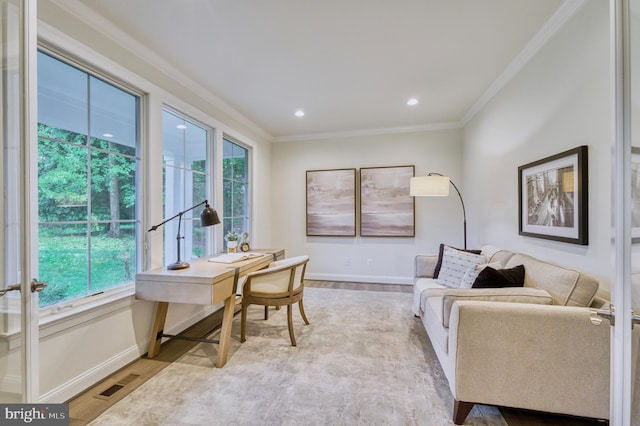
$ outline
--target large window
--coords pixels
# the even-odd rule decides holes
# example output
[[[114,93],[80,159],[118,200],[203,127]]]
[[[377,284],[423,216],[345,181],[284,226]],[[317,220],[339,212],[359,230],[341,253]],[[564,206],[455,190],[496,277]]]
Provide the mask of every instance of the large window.
[[[249,150],[246,148],[225,138],[223,148],[223,164],[224,234],[234,231],[240,234],[246,232],[250,232],[249,227],[249,178],[248,174],[249,166]]]
[[[40,306],[47,306],[94,294],[133,282],[137,267],[137,188],[140,97],[86,71],[43,52],[38,52],[38,262],[39,278],[50,283],[40,295]]]
[[[199,124],[175,112],[163,110],[163,193],[164,217],[169,218],[205,200],[209,200],[208,182],[210,182],[210,174],[208,157],[210,136],[210,130]],[[181,242],[181,260],[187,260],[208,254],[211,231],[200,226],[199,219],[203,207],[187,212],[183,217],[180,233],[184,238]],[[165,264],[174,263],[177,259],[177,247],[178,219],[164,224],[164,252]]]

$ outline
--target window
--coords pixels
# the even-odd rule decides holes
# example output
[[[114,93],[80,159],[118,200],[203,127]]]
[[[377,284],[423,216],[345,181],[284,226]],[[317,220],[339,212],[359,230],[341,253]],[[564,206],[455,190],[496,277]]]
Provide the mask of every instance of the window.
[[[249,158],[249,150],[225,138],[223,148],[223,198],[224,202],[223,209],[224,235],[233,230],[238,233],[249,232],[249,186],[248,182]]]
[[[208,183],[211,179],[210,175],[208,156],[208,148],[210,139],[210,130],[201,125],[178,114],[165,109],[163,113],[163,190],[164,218],[169,218],[209,198]],[[212,231],[199,226],[199,217],[203,207],[190,211],[183,215],[180,233],[184,238],[180,243],[184,248],[181,252],[181,260],[187,260],[209,254],[208,245]],[[176,238],[178,231],[178,220],[173,220],[163,225],[164,231],[164,254],[165,264],[174,263],[177,259],[177,249]]]
[[[139,166],[138,148],[139,144],[140,97],[86,71],[41,51],[38,55],[38,264],[39,278],[50,283],[40,295],[40,307],[47,306],[94,294],[133,282],[137,268],[138,226],[136,204],[138,197],[136,183]]]

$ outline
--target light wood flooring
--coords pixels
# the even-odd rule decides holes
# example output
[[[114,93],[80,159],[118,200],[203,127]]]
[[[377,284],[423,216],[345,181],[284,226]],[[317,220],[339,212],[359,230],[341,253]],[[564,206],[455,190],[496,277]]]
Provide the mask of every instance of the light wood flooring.
[[[120,370],[68,401],[70,414],[70,426],[81,426],[89,423],[110,407],[119,401],[187,352],[199,343],[185,340],[172,339],[162,344],[162,350],[159,355],[152,359],[143,357]],[[500,410],[509,426],[534,426],[543,425],[566,426],[601,426],[608,422],[601,422],[590,419],[584,419],[504,408]],[[308,287],[315,287],[372,291],[412,293],[412,285],[401,285],[307,280],[304,284]],[[222,316],[221,311],[211,315],[192,326],[180,334],[190,337],[201,337],[220,327]]]

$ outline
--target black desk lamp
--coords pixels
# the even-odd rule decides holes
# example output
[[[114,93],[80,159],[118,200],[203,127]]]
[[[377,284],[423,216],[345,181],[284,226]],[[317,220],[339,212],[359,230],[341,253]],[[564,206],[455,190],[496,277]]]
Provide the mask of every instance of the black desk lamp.
[[[177,217],[179,218],[178,230],[176,240],[177,238],[177,261],[174,263],[167,266],[167,269],[172,270],[176,270],[189,268],[190,264],[181,260],[180,240],[185,238],[180,235],[181,223],[182,216],[186,213],[204,204],[205,206],[200,215],[201,226],[206,227],[221,223],[216,211],[210,207],[207,200],[200,203],[190,208],[181,212],[157,225],[151,227],[148,232],[154,231],[161,226]]]

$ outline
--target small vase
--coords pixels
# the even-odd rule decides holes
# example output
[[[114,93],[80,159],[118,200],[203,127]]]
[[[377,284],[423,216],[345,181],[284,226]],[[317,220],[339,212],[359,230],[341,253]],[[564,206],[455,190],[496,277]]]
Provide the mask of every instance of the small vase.
[[[233,252],[237,252],[238,242],[239,241],[228,241],[227,244],[227,252],[231,253]]]

